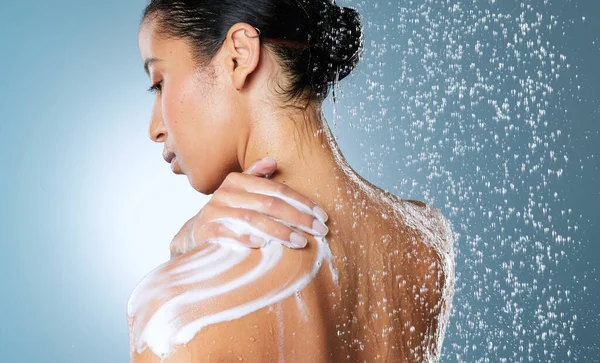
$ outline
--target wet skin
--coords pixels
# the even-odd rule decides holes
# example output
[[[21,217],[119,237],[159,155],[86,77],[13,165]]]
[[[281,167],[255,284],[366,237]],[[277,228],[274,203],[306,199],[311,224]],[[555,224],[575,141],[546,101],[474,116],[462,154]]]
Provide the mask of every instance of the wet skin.
[[[149,74],[153,83],[162,77],[164,86],[156,101],[151,121],[150,136],[177,154],[178,173],[185,175],[196,190],[208,194],[215,191],[229,172],[244,170],[252,161],[267,155],[275,158],[280,166],[271,179],[286,185],[317,202],[329,215],[327,242],[333,256],[331,264],[324,262],[316,275],[300,292],[237,319],[204,327],[187,344],[174,346],[171,355],[161,362],[226,362],[242,360],[248,362],[307,362],[378,361],[409,362],[435,358],[447,319],[453,283],[452,241],[448,223],[437,209],[420,202],[404,201],[363,180],[345,161],[317,107],[307,108],[308,117],[281,110],[268,91],[269,77],[278,76],[276,62],[260,45],[258,39],[244,36],[254,30],[246,24],[236,24],[230,30],[221,50],[214,59],[216,77],[194,76],[194,67],[187,44],[181,40],[159,39],[151,21],[140,28],[140,46],[143,59],[157,57],[163,60],[151,66]],[[279,263],[250,288],[236,292],[234,299],[246,301],[309,273],[317,259],[318,242],[307,234],[308,246],[300,251],[284,248]],[[244,263],[237,264],[224,275],[179,288],[179,294],[207,285],[216,286],[244,274],[262,255],[260,250],[252,249]],[[187,263],[200,251],[213,247],[207,244],[171,260],[157,271],[158,276]],[[225,299],[200,302],[194,305],[196,317],[213,313],[226,304]],[[149,348],[140,353],[132,351],[132,362],[160,362]],[[142,311],[155,312],[168,298],[148,300]],[[155,286],[155,296],[172,294],[167,284]],[[199,273],[212,268],[207,264]]]

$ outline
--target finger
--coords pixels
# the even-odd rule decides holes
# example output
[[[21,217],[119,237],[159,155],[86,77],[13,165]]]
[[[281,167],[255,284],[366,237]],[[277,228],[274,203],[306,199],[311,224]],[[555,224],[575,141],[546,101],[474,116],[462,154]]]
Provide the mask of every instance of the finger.
[[[273,218],[289,226],[301,229],[303,231],[316,236],[325,236],[328,232],[328,227],[316,217],[310,214],[305,213],[276,196],[266,195],[246,192],[238,189],[221,188],[213,194],[213,201],[218,205],[225,205],[234,208],[239,208],[252,210],[263,214]]]
[[[319,218],[324,224],[328,219],[327,213],[313,201],[284,184],[267,179],[254,177],[243,173],[230,173],[223,184],[226,189],[240,189],[252,193],[278,197],[299,210],[314,217]]]
[[[171,259],[185,253],[191,249],[191,240],[192,230],[193,226],[197,219],[198,214],[190,219],[184,224],[180,230],[173,238],[170,244],[170,251]]]
[[[192,248],[197,247],[203,244],[212,242],[233,244],[245,247],[256,248],[260,248],[267,244],[268,240],[254,234],[241,234],[227,227],[227,224],[216,220],[204,224],[193,233],[193,237]]]
[[[266,157],[255,162],[245,171],[242,173],[246,174],[260,177],[269,176],[277,169],[277,165],[276,160],[270,157]]]
[[[182,235],[178,235],[171,241],[170,246],[170,253],[171,259],[179,256],[186,253],[195,248],[199,246],[194,246],[192,232],[190,229],[190,232]]]
[[[277,221],[263,214],[253,210],[238,208],[234,208],[224,205],[214,205],[206,211],[206,222],[218,221],[239,235],[255,235],[261,237],[266,241],[275,241],[288,247],[293,248],[302,248],[306,246],[307,240],[302,232],[286,225],[280,221]],[[196,238],[196,232],[193,237]]]
[[[171,254],[170,259],[173,259],[198,248],[207,243],[216,242],[221,244],[225,243],[238,245],[251,248],[259,248],[265,246],[267,241],[259,236],[251,235],[238,235],[219,222],[209,222],[194,232],[190,232],[187,236],[174,240],[171,245]]]

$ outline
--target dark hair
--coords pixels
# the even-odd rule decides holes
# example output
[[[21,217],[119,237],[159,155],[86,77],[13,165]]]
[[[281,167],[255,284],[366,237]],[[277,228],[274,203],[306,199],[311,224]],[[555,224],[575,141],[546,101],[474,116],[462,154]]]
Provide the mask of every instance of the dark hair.
[[[159,33],[164,36],[187,40],[191,47],[195,60],[200,65],[206,64],[220,48],[230,27],[239,22],[247,23],[259,29],[261,42],[278,56],[284,69],[289,76],[290,82],[288,89],[282,89],[287,102],[296,97],[322,101],[327,97],[331,85],[347,76],[359,61],[363,46],[363,35],[360,16],[354,9],[337,6],[332,0],[192,0],[183,1],[163,0],[151,0],[143,12],[142,22],[149,16],[155,16]]]

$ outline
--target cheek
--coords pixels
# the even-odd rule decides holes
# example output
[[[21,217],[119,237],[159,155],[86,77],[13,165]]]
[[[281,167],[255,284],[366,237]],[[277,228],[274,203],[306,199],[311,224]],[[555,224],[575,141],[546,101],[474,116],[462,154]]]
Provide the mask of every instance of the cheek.
[[[206,150],[203,151],[215,154],[221,154],[228,151],[223,149],[226,145],[228,140],[233,140],[236,134],[239,130],[235,127],[235,122],[237,111],[234,98],[229,95],[226,87],[216,84],[195,92],[195,96],[192,100],[188,100],[189,104],[189,108],[194,114],[194,122],[196,126],[196,137]]]
[[[239,168],[237,157],[237,142],[241,130],[237,122],[240,112],[235,101],[235,95],[229,94],[227,89],[216,84],[209,84],[205,87],[200,87],[196,83],[194,87],[187,85],[181,88],[183,92],[173,99],[172,106],[169,110],[169,114],[173,119],[172,131],[176,150],[181,153],[180,164],[183,172],[187,175],[191,185],[197,190],[206,193],[219,186],[227,174]]]

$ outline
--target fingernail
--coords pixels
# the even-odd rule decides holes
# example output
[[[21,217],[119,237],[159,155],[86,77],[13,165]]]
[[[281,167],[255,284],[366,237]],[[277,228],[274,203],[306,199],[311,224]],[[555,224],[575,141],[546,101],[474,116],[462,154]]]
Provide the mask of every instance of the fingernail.
[[[314,219],[312,228],[323,236],[325,236],[328,232],[328,228],[324,223],[317,219]]]
[[[274,164],[276,163],[276,160],[274,158],[270,157],[266,157],[261,160]]]
[[[299,247],[305,247],[307,243],[307,239],[303,236],[296,232],[291,232],[290,238],[290,242],[295,245]]]
[[[263,238],[253,235],[250,236],[250,241],[252,242],[254,246],[258,247],[262,247],[265,245],[265,241]]]
[[[321,220],[322,222],[326,222],[328,220],[328,216],[323,209],[322,210],[319,206],[315,206],[313,209],[313,213],[318,216]]]

